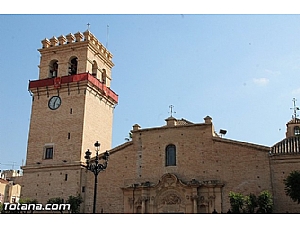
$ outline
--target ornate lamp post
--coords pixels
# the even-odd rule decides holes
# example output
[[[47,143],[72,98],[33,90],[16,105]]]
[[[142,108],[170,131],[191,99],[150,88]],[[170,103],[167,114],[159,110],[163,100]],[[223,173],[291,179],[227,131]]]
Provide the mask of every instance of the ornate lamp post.
[[[91,153],[89,150],[89,148],[85,153],[86,165],[81,165],[84,167],[88,170],[92,172],[93,172],[95,178],[94,183],[94,192],[93,209],[93,213],[96,213],[96,207],[97,189],[97,185],[98,183],[97,178],[99,173],[107,168],[108,163],[109,153],[106,151],[99,159],[99,155],[98,153],[100,148],[100,144],[97,140],[95,144],[94,143],[96,154],[95,160],[91,160]],[[102,158],[104,161],[103,163],[99,163],[99,162]]]

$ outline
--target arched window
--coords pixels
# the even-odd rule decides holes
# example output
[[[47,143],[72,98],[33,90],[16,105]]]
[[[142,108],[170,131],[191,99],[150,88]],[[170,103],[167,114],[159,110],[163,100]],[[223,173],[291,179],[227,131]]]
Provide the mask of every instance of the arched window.
[[[57,60],[53,60],[50,62],[49,69],[49,75],[50,79],[52,77],[57,77],[58,73],[58,62]]]
[[[102,83],[105,84],[106,84],[106,79],[107,75],[106,74],[106,70],[104,69],[102,69]]]
[[[78,62],[77,57],[74,57],[70,60],[69,65],[69,72],[68,70],[69,75],[73,75],[77,74],[77,68]]]
[[[300,136],[300,127],[299,126],[295,126],[294,129],[294,135],[296,136]]]
[[[96,61],[93,61],[92,68],[92,75],[95,77],[97,77],[97,72],[98,68],[97,63]]]
[[[167,146],[166,149],[166,166],[176,166],[176,146],[172,144],[171,144]]]

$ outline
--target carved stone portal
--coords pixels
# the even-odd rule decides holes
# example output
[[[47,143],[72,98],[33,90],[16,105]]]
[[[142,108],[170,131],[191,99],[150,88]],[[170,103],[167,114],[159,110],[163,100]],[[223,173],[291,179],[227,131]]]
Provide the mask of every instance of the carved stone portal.
[[[132,184],[123,188],[124,200],[124,212],[127,213],[211,213],[215,209],[221,213],[221,196],[222,192],[221,189],[223,185],[222,183],[209,181],[198,181],[194,179],[189,182],[184,182],[177,178],[175,174],[168,173],[163,175],[159,181],[155,183],[149,181]]]
[[[185,194],[190,191],[191,191],[191,188],[190,188],[181,182],[176,176],[176,175],[168,173],[163,176],[159,182],[155,187],[156,188],[154,204],[154,212],[157,213],[187,213],[186,208],[187,204],[191,204],[190,200],[186,200]]]
[[[181,193],[175,190],[167,190],[161,194],[162,195],[158,196],[157,207],[157,212],[160,213],[185,213],[185,204],[182,196],[181,195],[180,197]]]
[[[161,200],[161,204],[169,204],[167,205],[174,204],[180,204],[181,202],[180,196],[179,198],[176,194],[172,193],[166,196]]]

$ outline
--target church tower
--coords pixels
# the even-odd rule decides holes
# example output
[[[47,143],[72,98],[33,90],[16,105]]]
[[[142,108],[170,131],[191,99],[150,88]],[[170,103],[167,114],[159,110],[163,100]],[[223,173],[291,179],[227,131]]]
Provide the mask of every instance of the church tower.
[[[110,89],[111,81],[111,72],[114,65],[112,61],[112,55],[97,39],[88,29],[84,33],[79,32],[72,34],[42,40],[42,46],[40,50],[39,80],[29,81],[29,90],[32,96],[32,106],[27,150],[26,165],[22,167],[24,175],[24,184],[21,198],[37,199],[39,203],[46,203],[48,199],[59,197],[66,200],[70,195],[76,196],[80,194],[84,197],[86,181],[85,170],[80,166],[85,161],[84,156],[87,149],[93,151],[93,146],[96,141],[101,143],[100,153],[112,148],[112,135],[113,113],[115,107],[118,102],[118,96]]]

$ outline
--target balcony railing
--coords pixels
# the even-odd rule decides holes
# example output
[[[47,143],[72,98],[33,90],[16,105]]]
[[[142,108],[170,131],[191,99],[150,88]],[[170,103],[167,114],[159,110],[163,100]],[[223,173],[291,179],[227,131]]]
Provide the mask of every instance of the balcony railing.
[[[87,81],[91,83],[99,89],[108,97],[112,99],[115,103],[118,103],[118,95],[104,84],[104,83],[100,82],[97,78],[88,73],[82,73],[80,74],[58,77],[43,79],[31,81],[29,81],[29,90],[36,88],[51,86],[54,86],[55,88],[59,88],[62,86],[60,85],[76,82]]]

